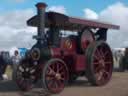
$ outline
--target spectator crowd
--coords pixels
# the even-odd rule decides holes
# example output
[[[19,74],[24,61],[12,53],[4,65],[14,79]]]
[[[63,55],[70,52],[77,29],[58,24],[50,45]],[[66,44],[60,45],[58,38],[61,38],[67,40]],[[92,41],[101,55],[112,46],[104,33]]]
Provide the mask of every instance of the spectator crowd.
[[[21,57],[19,54],[18,50],[15,50],[14,54],[12,55],[14,56],[10,56],[8,52],[8,55],[7,52],[0,52],[0,80],[8,79],[8,77],[6,73],[5,74],[6,70],[6,69],[8,65],[11,66],[12,70],[12,75],[15,69],[16,70],[18,64],[20,63]]]

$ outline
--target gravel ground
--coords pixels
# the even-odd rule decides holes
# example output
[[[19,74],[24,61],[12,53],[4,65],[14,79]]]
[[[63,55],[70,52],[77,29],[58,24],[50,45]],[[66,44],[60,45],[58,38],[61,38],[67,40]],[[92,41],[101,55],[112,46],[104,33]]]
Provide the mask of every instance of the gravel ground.
[[[114,72],[113,75],[112,80],[105,86],[100,87],[96,87],[90,86],[90,85],[85,79],[81,78],[79,79],[73,84],[72,85],[65,88],[64,91],[59,94],[55,95],[51,95],[49,94],[38,85],[40,85],[39,83],[36,87],[38,88],[35,88],[32,90],[28,92],[21,92],[17,87],[14,82],[10,80],[11,81],[1,81],[0,84],[0,96],[128,96],[128,72],[121,73],[117,72]]]

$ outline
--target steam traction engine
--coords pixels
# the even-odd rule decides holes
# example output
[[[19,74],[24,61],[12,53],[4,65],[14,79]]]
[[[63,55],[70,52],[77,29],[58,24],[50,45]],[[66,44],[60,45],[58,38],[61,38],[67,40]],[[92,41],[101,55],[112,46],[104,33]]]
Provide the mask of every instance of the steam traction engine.
[[[81,19],[72,17],[69,17],[63,14],[52,12],[45,12],[46,4],[42,3],[38,3],[36,6],[38,10],[38,14],[27,21],[28,26],[33,26],[38,28],[38,35],[33,37],[37,40],[37,42],[26,55],[25,59],[21,61],[21,63],[18,67],[16,73],[16,81],[18,86],[23,90],[27,91],[31,89],[36,82],[40,79],[41,79],[45,89],[53,93],[57,93],[62,91],[64,88],[66,83],[70,83],[74,80],[79,76],[86,76],[91,84],[97,86],[101,86],[107,84],[111,78],[112,74],[113,66],[113,59],[111,50],[109,46],[106,42],[106,33],[109,28],[112,29],[119,29],[119,26],[102,23],[94,21]],[[66,31],[64,30],[71,31],[72,35],[64,36],[66,35],[62,34]]]

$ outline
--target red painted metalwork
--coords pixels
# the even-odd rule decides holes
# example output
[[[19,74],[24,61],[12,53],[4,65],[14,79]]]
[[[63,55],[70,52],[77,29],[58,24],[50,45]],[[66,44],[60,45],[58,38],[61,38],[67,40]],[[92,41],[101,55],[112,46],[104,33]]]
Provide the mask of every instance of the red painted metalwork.
[[[51,53],[51,57],[54,58],[60,58],[61,56],[61,49],[59,48],[52,48],[50,49]]]
[[[70,22],[74,24],[76,24],[85,25],[91,27],[104,28],[115,29],[119,29],[119,26],[111,25],[113,24],[108,24],[101,22],[90,20],[77,18],[70,17],[69,19],[69,23]]]
[[[62,50],[70,51],[69,52],[69,53],[76,52],[76,46],[77,48],[76,41],[76,40],[70,38],[66,38],[62,40],[61,46]]]
[[[75,72],[80,72],[86,69],[86,59],[85,55],[76,55],[75,59],[74,57],[75,63],[75,70],[74,68]]]
[[[43,80],[44,78],[43,82],[45,86],[45,88],[49,90],[53,93],[57,93],[63,90],[68,79],[68,74],[69,76],[67,67],[65,63],[59,59],[53,59],[51,60],[46,64],[48,65],[44,67],[43,72]]]
[[[108,82],[108,81],[111,77],[112,73],[111,75],[113,67],[113,60],[112,55],[110,51],[111,50],[108,50],[106,46],[101,46],[103,45],[100,46],[96,49],[94,53],[94,57],[91,58],[94,58],[92,62],[93,62],[94,66],[94,70],[96,78],[96,81],[98,85],[104,85],[102,84]]]
[[[97,42],[94,42],[90,45],[89,46],[87,50],[88,50],[86,54],[87,58],[87,77],[92,84],[95,85],[100,86],[106,84],[107,84],[110,79],[112,75],[113,65],[113,60],[112,53],[109,47],[105,42],[101,41]]]
[[[81,36],[81,47],[83,50],[84,52],[85,50],[89,44],[93,42],[95,40],[94,37],[93,33],[91,31],[87,30],[85,30]]]
[[[119,26],[110,24],[102,23],[101,22],[84,19],[80,19],[67,16],[63,14],[52,12],[43,12],[46,10],[41,7],[40,6],[44,6],[44,5],[40,3],[42,5],[39,5],[38,14],[27,21],[27,25],[38,27],[38,33],[36,37],[37,41],[37,43],[32,47],[30,51],[30,55],[27,55],[25,59],[29,60],[29,69],[31,69],[31,65],[37,66],[36,67],[36,72],[40,74],[43,82],[43,84],[47,90],[53,93],[57,93],[63,90],[66,81],[72,77],[74,81],[74,77],[75,75],[75,79],[79,76],[86,76],[92,85],[93,84],[99,86],[106,84],[110,80],[112,73],[113,62],[111,49],[110,49],[108,45],[105,41],[106,39],[106,33],[107,29],[119,29]],[[74,35],[70,35],[66,37],[60,36],[61,30],[70,30],[70,31],[74,30],[78,34]],[[91,31],[92,27],[94,29],[99,29],[98,35],[102,37],[103,38],[98,38],[98,41],[95,37],[96,34]],[[38,53],[34,51],[33,55],[31,57],[31,53],[36,49],[39,49]],[[45,28],[49,29],[51,29],[45,32]],[[23,87],[21,83],[18,87]],[[36,77],[40,77],[36,74],[35,75]],[[25,78],[24,77],[23,74],[21,77]],[[48,43],[50,40],[51,44]],[[18,74],[18,70],[17,73],[15,74]],[[29,72],[25,73],[28,74]],[[104,30],[99,30],[102,29]]]

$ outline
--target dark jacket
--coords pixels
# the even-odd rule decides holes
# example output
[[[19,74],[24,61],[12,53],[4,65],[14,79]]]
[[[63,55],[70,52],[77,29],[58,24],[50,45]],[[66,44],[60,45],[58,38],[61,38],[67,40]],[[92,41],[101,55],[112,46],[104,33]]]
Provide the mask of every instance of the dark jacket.
[[[6,66],[7,66],[6,62],[3,57],[4,56],[0,55],[0,76],[2,72],[3,75],[5,72]]]

